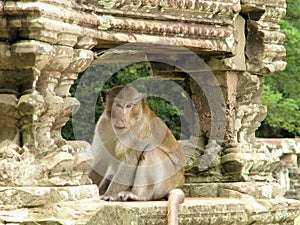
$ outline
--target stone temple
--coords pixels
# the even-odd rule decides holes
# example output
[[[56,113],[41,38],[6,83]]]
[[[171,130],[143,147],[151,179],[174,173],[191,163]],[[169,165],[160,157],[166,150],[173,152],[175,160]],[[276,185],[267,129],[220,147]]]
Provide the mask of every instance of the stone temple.
[[[184,88],[190,96],[197,111],[194,123],[190,124],[191,138],[184,143],[187,154],[191,148],[196,150],[189,155],[186,165],[186,183],[184,188],[187,198],[179,208],[179,224],[293,224],[295,219],[300,213],[300,201],[284,198],[284,190],[272,175],[279,164],[279,156],[255,139],[255,131],[266,116],[267,110],[260,100],[263,89],[264,77],[285,69],[284,35],[280,32],[279,21],[285,14],[286,2],[282,0],[129,0],[6,0],[0,2],[0,125],[0,224],[98,224],[166,224],[166,201],[140,202],[100,202],[97,189],[87,177],[88,164],[79,154],[89,143],[66,141],[61,135],[61,129],[80,106],[80,101],[70,95],[69,90],[80,73],[89,69],[97,60],[108,66],[117,63],[132,63],[142,59],[150,61],[154,77],[184,80]],[[206,66],[199,69],[197,58],[202,58]]]

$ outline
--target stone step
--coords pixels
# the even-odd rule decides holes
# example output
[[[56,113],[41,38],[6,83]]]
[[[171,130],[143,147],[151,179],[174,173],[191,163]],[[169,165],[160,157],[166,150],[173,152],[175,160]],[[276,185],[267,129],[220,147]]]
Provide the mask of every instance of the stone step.
[[[97,198],[88,198],[86,199],[67,201],[53,202],[37,207],[22,207],[0,204],[0,224],[18,224],[27,225],[31,224],[56,225],[149,225],[167,225],[167,201],[126,202],[106,202],[102,201]],[[296,200],[282,198],[261,200],[252,198],[241,199],[227,198],[186,198],[179,208],[179,224],[219,225],[234,224],[238,225],[249,224],[294,224],[294,220],[299,213],[300,202]]]

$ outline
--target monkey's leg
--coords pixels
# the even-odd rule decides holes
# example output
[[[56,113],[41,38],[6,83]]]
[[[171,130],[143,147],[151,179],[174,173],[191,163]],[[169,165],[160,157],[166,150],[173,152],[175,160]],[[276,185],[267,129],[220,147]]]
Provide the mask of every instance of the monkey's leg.
[[[92,182],[98,186],[98,187],[103,185],[99,185],[104,181],[102,180],[107,178],[107,174],[112,173],[114,173],[113,168],[114,165],[112,160],[111,160],[110,156],[100,145],[99,149],[95,150],[94,149],[95,154],[93,162],[90,169],[88,173],[88,177],[92,180]]]
[[[103,175],[102,177],[99,173],[97,173],[92,167],[88,173],[88,177],[92,180],[92,182],[98,186],[102,180],[103,179]]]
[[[134,176],[136,172],[136,168],[135,166],[131,166],[125,163],[121,163],[119,168],[117,172],[114,175],[105,193],[101,196],[100,195],[100,199],[108,201],[117,201],[121,199],[118,195],[119,193],[124,191],[128,191],[133,184],[134,178]]]
[[[99,174],[93,169],[91,169],[88,174],[88,176],[92,181],[92,182],[98,186],[99,191],[99,195],[103,195],[107,189],[110,183],[111,177],[113,176],[110,176],[110,180],[108,176],[106,176],[104,177]]]
[[[154,150],[145,152],[143,154],[143,160],[140,161],[135,174],[134,181],[130,191],[124,191],[121,193],[119,193],[119,198],[124,201],[129,200],[157,200],[165,198],[168,196],[169,192],[175,188],[181,187],[184,181],[183,173],[181,168],[172,157],[163,152],[158,149]]]

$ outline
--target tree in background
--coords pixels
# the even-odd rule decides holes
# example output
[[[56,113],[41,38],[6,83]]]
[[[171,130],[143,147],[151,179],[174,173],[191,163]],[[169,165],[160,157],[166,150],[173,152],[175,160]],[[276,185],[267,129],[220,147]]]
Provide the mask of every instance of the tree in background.
[[[300,0],[287,0],[287,13],[284,19],[280,23],[282,32],[286,35],[285,44],[287,55],[285,61],[288,63],[285,71],[275,73],[273,76],[267,77],[265,79],[265,90],[262,96],[262,101],[264,105],[267,105],[268,109],[268,113],[266,118],[257,132],[257,136],[262,137],[300,137]]]

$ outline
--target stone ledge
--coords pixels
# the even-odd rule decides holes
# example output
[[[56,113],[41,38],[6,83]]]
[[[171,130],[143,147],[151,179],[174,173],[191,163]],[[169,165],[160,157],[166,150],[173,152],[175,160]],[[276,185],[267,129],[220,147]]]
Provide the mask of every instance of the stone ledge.
[[[65,198],[60,201],[50,201],[46,204],[38,206],[31,206],[21,207],[16,205],[0,204],[0,224],[20,224],[25,225],[34,224],[87,225],[102,225],[113,224],[128,225],[126,224],[136,225],[153,224],[158,225],[167,224],[167,216],[166,201],[128,202],[104,202],[93,196],[93,185],[89,186],[77,187],[48,187],[52,191],[56,189],[76,193],[80,193],[80,189],[92,191],[90,196],[80,196],[76,198]],[[179,218],[180,224],[206,224],[220,224],[224,225],[229,224],[236,224],[240,225],[247,224],[293,224],[295,219],[300,213],[300,201],[282,198],[270,199],[256,199],[250,197],[242,199],[230,198],[186,198],[184,203],[180,205],[179,212]],[[29,190],[31,187],[25,187]],[[16,190],[14,187],[10,189]]]
[[[85,199],[98,198],[99,194],[98,193],[98,189],[96,185],[84,185],[80,186],[76,186],[54,187],[0,187],[0,205],[9,205],[14,206],[18,208],[43,207],[50,204],[66,201],[75,201]]]
[[[273,182],[274,183],[266,182],[216,182],[214,183],[185,183],[183,189],[186,196],[199,197],[215,197],[232,198],[236,198],[238,199],[243,198],[247,198],[252,197],[256,199],[269,199],[276,198],[284,196],[284,190],[280,184]]]

